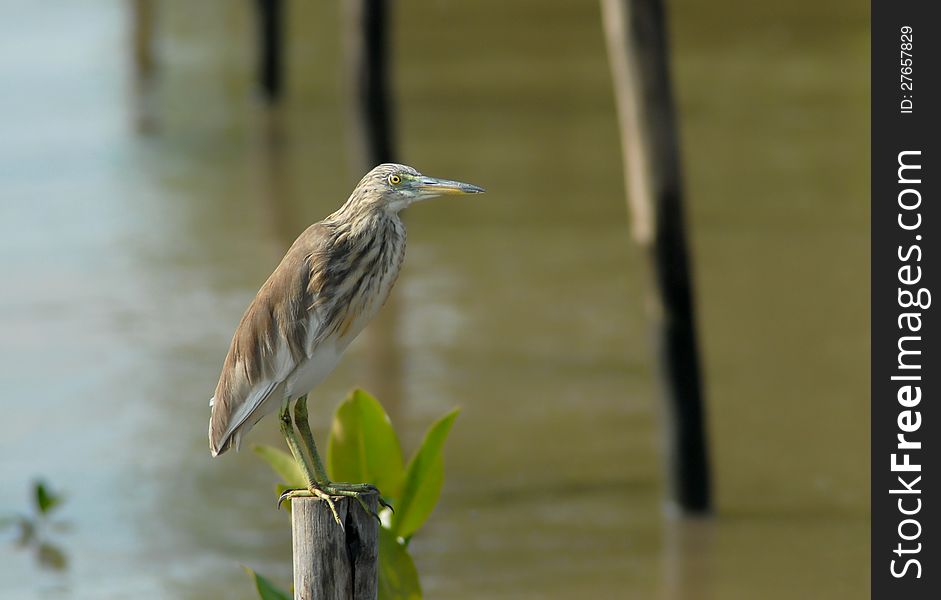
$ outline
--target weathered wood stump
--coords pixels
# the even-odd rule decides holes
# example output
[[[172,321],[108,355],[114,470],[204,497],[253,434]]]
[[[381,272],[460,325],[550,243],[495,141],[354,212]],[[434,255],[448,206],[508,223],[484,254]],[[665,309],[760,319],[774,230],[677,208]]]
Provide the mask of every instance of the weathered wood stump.
[[[326,503],[316,498],[294,498],[292,503],[293,564],[294,568],[294,600],[375,600],[378,594],[379,523],[374,516],[366,512],[354,498],[335,499],[336,510],[344,526],[338,525]],[[377,508],[377,497],[367,495],[364,500],[374,512]]]

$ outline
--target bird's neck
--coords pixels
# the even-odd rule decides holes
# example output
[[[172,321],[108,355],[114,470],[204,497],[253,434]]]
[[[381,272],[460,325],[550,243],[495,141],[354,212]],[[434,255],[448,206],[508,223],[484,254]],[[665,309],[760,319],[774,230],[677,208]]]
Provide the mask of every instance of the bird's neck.
[[[323,322],[328,324],[324,330],[328,336],[337,333],[339,348],[344,348],[373,317],[385,301],[396,280],[404,258],[406,239],[405,227],[397,213],[379,211],[345,214],[341,209],[322,222],[330,230],[325,271],[331,278],[324,287],[329,292],[321,294],[325,302]]]
[[[381,235],[388,231],[404,231],[404,225],[397,212],[378,208],[356,206],[349,202],[325,219],[324,223],[331,227],[338,237],[352,239]]]

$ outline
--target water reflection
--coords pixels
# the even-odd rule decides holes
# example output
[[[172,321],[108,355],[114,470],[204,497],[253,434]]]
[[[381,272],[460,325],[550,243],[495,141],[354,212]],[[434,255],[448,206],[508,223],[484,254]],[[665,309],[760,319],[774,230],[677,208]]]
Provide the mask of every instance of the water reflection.
[[[722,597],[715,594],[714,589],[716,543],[715,538],[717,526],[713,519],[676,517],[667,519],[664,525],[663,560],[663,598],[669,600],[694,598],[704,600]]]

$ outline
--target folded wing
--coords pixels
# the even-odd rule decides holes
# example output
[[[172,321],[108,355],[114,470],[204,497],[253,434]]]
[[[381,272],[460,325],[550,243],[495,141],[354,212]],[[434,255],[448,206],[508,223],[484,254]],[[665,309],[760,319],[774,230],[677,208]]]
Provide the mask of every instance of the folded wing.
[[[315,349],[311,341],[318,339],[321,320],[317,307],[321,284],[314,274],[316,263],[323,258],[326,233],[321,225],[313,225],[300,236],[262,287],[244,314],[234,335],[212,400],[209,432],[210,448],[213,457],[238,444],[242,435],[266,414],[277,408],[284,394],[280,391],[285,381],[300,363],[309,358]]]

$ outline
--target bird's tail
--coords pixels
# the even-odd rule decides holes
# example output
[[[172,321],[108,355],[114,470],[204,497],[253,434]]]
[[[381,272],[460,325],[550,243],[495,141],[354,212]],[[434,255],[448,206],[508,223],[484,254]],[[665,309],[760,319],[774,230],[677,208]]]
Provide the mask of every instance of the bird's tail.
[[[218,388],[214,397],[210,400],[211,412],[209,432],[210,450],[213,456],[217,456],[233,446],[238,450],[242,436],[246,433],[264,416],[278,407],[278,401],[282,396],[283,385],[276,382],[265,382],[251,389],[235,411],[231,410],[232,396],[228,395],[223,387],[222,397]]]
[[[209,404],[211,411],[208,436],[211,455],[215,457],[227,451],[233,444],[233,435],[224,435],[224,428],[220,427],[217,421],[217,416],[214,409],[215,401],[215,397],[210,399]]]

